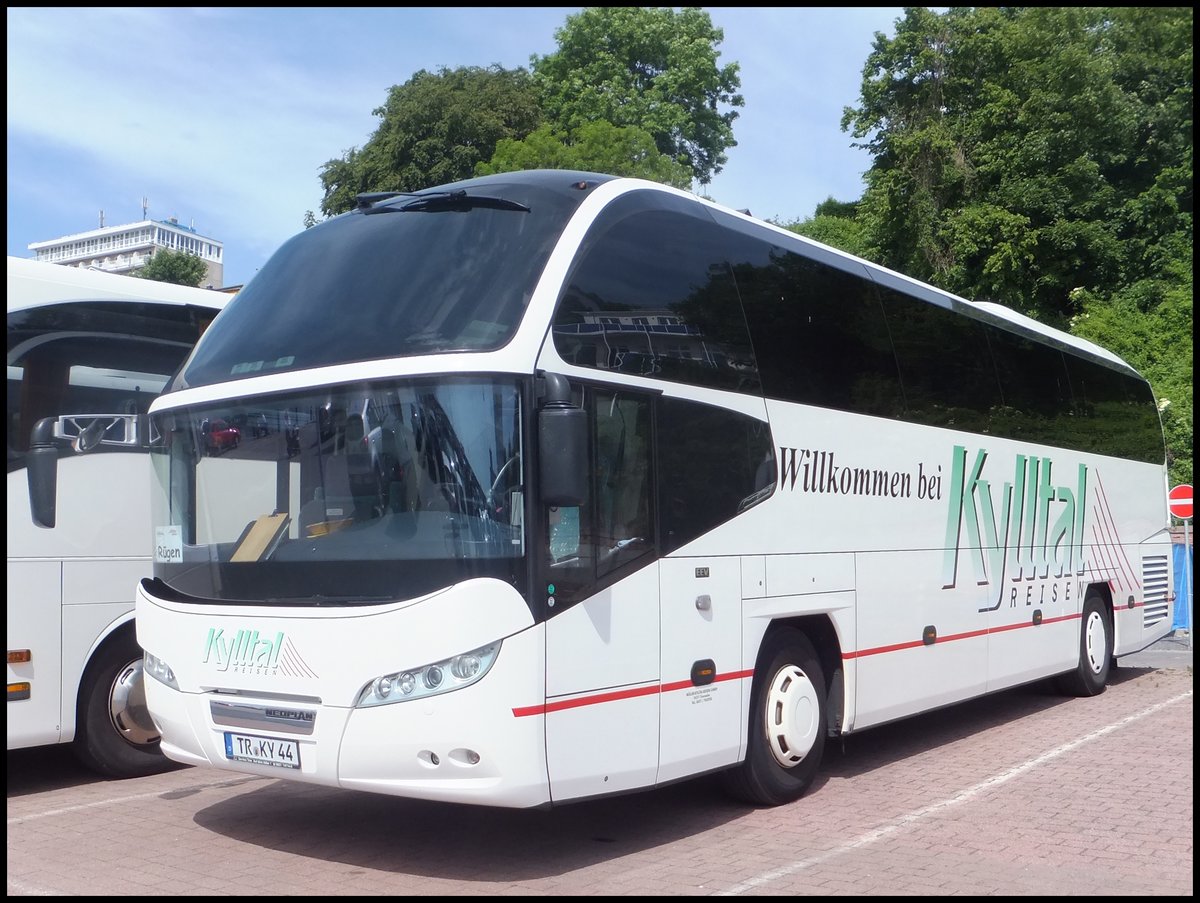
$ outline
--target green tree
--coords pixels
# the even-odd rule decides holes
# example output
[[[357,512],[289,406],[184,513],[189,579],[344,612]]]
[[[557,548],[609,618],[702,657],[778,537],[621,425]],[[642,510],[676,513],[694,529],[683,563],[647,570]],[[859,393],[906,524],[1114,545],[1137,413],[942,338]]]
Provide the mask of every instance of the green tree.
[[[686,189],[691,186],[692,174],[688,168],[658,151],[652,136],[637,127],[617,127],[605,121],[582,124],[572,135],[555,132],[550,125],[544,125],[522,140],[504,139],[498,142],[495,153],[490,161],[476,165],[476,175],[542,168],[580,170],[642,178]]]
[[[372,191],[414,191],[482,174],[532,168],[567,168],[641,177],[688,189],[694,180],[704,185],[723,168],[726,150],[734,145],[732,125],[742,104],[737,63],[717,65],[723,33],[700,8],[589,8],[569,17],[556,34],[560,49],[543,57],[531,56],[531,70],[473,66],[417,72],[407,83],[390,88],[385,104],[372,112],[381,120],[364,146],[349,149],[321,166],[322,212],[327,217],[352,209],[357,194]],[[316,217],[305,217],[306,228]]]
[[[160,247],[145,265],[130,274],[140,278],[198,288],[208,276],[208,268],[206,262],[196,254],[184,250],[176,251]]]
[[[722,169],[728,148],[736,145],[731,126],[743,104],[738,63],[717,64],[724,31],[713,26],[708,13],[699,8],[594,7],[569,16],[564,26],[555,32],[559,49],[545,56],[530,58],[533,76],[540,90],[544,117],[558,134],[575,135],[585,124],[604,121],[619,127],[635,127],[651,134],[660,153],[685,166],[703,187]]]
[[[1146,191],[1164,201],[1155,187],[1164,169],[1180,166],[1191,143],[1191,10],[1088,8],[952,8],[942,15],[923,8],[908,8],[893,39],[878,34],[865,67],[860,106],[847,109],[842,121],[873,155],[861,212],[878,258],[892,267],[970,296],[995,298],[1059,326],[1076,312],[1070,301],[1073,289],[1100,290],[1132,275],[1140,244],[1157,244],[1156,235],[1185,225],[1162,209],[1156,223],[1145,222]]]
[[[435,74],[422,69],[404,84],[390,88],[385,104],[372,112],[381,122],[363,148],[353,148],[323,164],[320,176],[324,193],[321,208],[326,217],[351,209],[358,192],[383,190],[412,191],[471,177],[478,163],[489,161],[499,140],[524,138],[541,123],[541,112],[530,74],[524,69],[508,70],[495,65],[487,67],[465,66],[453,69],[441,68]]]
[[[817,205],[813,216],[807,219],[790,222],[776,222],[780,226],[803,236],[861,257],[868,257],[870,252],[864,226],[857,218],[858,204],[854,202],[841,202],[830,197]]]
[[[780,225],[802,236],[860,257],[866,257],[868,249],[864,229],[859,222],[848,218],[825,215],[821,215],[804,220]]]
[[[1167,444],[1171,484],[1193,483],[1193,280],[1192,249],[1190,243],[1165,256],[1163,273],[1123,286],[1109,295],[1094,294],[1080,290],[1075,299],[1082,311],[1072,321],[1072,331],[1111,350],[1128,361],[1147,377],[1155,391]]]
[[[995,8],[906,9],[892,38],[878,33],[864,68],[860,103],[846,109],[841,123],[873,156],[855,221],[862,226],[864,256],[969,298],[994,300],[1112,347],[1148,376],[1159,397],[1172,458],[1172,479],[1191,481],[1192,10],[1188,8],[1001,7]]]

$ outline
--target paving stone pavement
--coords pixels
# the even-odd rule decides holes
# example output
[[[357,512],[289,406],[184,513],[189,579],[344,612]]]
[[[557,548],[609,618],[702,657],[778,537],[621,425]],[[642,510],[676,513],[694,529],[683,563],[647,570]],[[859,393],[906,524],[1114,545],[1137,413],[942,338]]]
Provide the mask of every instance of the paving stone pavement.
[[[1190,654],[1183,636],[1172,644],[1122,659],[1106,692],[1092,699],[1066,699],[1036,687],[1020,688],[830,742],[822,777],[806,797],[782,808],[755,809],[733,804],[706,778],[639,794],[532,811],[437,805],[200,768],[185,768],[131,781],[102,781],[75,767],[64,750],[10,752],[8,782],[7,889],[9,895],[570,896],[853,895],[1193,896],[1193,711]]]

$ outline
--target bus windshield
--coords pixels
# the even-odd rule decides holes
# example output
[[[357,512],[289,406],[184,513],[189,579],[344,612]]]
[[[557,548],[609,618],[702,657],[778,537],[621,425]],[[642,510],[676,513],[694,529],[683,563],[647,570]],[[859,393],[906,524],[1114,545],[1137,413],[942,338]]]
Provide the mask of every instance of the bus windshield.
[[[567,174],[552,174],[540,182],[521,182],[498,176],[466,183],[478,205],[485,200],[500,206],[418,203],[422,195],[382,201],[330,219],[290,239],[245,287],[196,351],[173,388],[219,383],[246,376],[421,354],[496,350],[512,339],[544,266],[565,225],[586,193],[571,187]]]
[[[207,600],[327,604],[374,603],[412,598],[476,576],[491,576],[523,587],[525,502],[520,383],[513,379],[472,377],[373,382],[168,411],[153,419],[155,577],[176,594]]]

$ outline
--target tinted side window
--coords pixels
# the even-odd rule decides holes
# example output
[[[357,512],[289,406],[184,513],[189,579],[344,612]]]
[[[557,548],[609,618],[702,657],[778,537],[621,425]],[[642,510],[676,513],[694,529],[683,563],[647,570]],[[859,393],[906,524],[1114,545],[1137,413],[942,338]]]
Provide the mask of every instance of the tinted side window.
[[[1150,386],[1145,381],[1090,360],[1068,356],[1067,364],[1076,411],[1081,427],[1078,446],[1081,450],[1161,464],[1165,457],[1160,419]]]
[[[755,348],[765,394],[769,397],[865,414],[898,418],[904,409],[896,365],[879,299],[865,272],[860,275],[746,235],[731,236],[734,273]]]
[[[767,424],[742,414],[682,399],[660,398],[656,406],[659,502],[663,554],[669,553],[769,496],[775,482],[775,462],[771,437]]]
[[[1001,386],[1002,405],[993,418],[994,433],[1009,438],[1066,447],[1078,447],[1080,440],[1068,421],[1073,414],[1071,393],[1063,353],[1058,349],[1001,329],[989,332],[989,341]]]
[[[999,387],[983,323],[935,304],[903,295],[889,288],[881,288],[880,292],[899,368],[906,406],[905,420],[930,425],[986,433],[990,431],[991,412],[1000,400]]]
[[[593,445],[593,509],[591,538],[595,549],[598,577],[646,553],[653,545],[652,513],[650,500],[652,496],[650,403],[648,398],[597,390],[593,395],[594,440]]]
[[[585,395],[584,405],[589,414],[589,463],[591,477],[588,498],[577,508],[552,508],[547,511],[545,563],[547,567],[547,584],[555,586],[556,609],[584,599],[617,577],[652,559],[655,546],[654,531],[651,398],[643,394],[589,388]]]
[[[618,199],[603,212],[583,242],[577,264],[560,299],[552,330],[557,351],[566,361],[600,369],[719,388],[758,392],[759,383],[749,338],[725,255],[723,234],[700,205],[655,192],[635,192]]]

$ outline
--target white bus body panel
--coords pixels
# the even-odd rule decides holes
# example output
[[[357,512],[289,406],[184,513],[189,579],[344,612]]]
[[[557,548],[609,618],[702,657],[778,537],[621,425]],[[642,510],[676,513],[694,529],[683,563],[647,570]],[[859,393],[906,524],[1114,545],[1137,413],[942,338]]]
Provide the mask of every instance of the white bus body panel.
[[[742,751],[745,671],[741,651],[741,569],[737,555],[711,558],[667,558],[643,568],[547,622],[547,756],[555,802],[648,787],[736,763]],[[698,686],[692,682],[693,665],[702,660],[711,661],[714,672],[710,683]]]
[[[224,732],[231,731],[298,741],[301,768],[285,776],[322,785],[375,790],[424,799],[526,807],[548,803],[542,708],[545,693],[544,632],[533,628],[529,608],[512,587],[495,579],[474,579],[417,600],[383,606],[287,609],[287,615],[266,606],[180,605],[151,597],[139,586],[136,611],[139,639],[172,668],[180,690],[173,690],[147,675],[147,703],[161,732],[164,753],[176,761],[281,777],[276,767],[228,761],[225,756]],[[355,708],[360,693],[375,677],[428,664],[503,640],[495,665],[479,682],[454,692],[387,705]],[[313,713],[311,733],[300,734],[241,727],[215,721],[213,703],[231,703],[262,708],[274,707]],[[259,665],[248,643],[238,644],[239,630],[245,637],[257,632],[257,650],[280,649],[275,664]]]
[[[742,576],[739,556],[712,556],[704,557],[668,557],[661,562],[662,679],[659,784],[737,763],[743,752],[744,736],[742,713],[747,703],[753,662],[745,663],[742,657]],[[692,675],[698,667],[712,668],[712,682],[698,684]]]
[[[8,683],[30,682],[30,698],[7,704],[7,746],[9,750],[61,742],[62,675],[56,651],[61,641],[62,623],[61,588],[61,564],[56,561],[34,560],[15,560],[11,557],[7,561],[6,578],[7,641],[9,650],[28,649],[33,654],[30,662],[6,665]],[[9,518],[12,519],[12,486],[14,474],[9,474]]]
[[[813,553],[853,550],[853,586],[856,596],[856,633],[842,634],[850,726],[861,728],[1074,668],[1079,659],[1080,614],[1087,585],[1109,585],[1114,603],[1116,655],[1142,648],[1170,631],[1169,605],[1147,609],[1142,557],[1168,554],[1161,528],[1166,519],[1163,496],[1123,488],[1146,485],[1146,473],[1162,473],[1162,467],[839,412],[767,402],[780,468],[774,496],[734,522],[755,551],[764,552],[767,594],[775,594],[772,576],[781,573],[778,556],[800,549]],[[723,528],[689,546],[700,549],[729,540]],[[927,627],[935,631],[935,642],[925,642]],[[1029,485],[1019,494],[1022,474]]]
[[[57,492],[59,513],[54,529],[34,528],[30,514],[26,469],[21,469],[8,474],[7,545],[9,558],[68,560],[112,558],[135,559],[142,562],[141,575],[149,574],[152,532],[149,528],[151,473],[148,455],[143,452],[102,451],[91,454],[65,457],[58,462]],[[124,596],[132,602],[132,589],[131,585],[124,590]]]
[[[556,802],[652,786],[658,769],[660,663],[658,563],[652,564],[558,615],[552,615],[547,622],[545,745],[552,795]]]
[[[105,636],[132,617],[134,588],[138,580],[150,573],[148,517],[150,481],[148,456],[142,453],[106,452],[65,458],[58,462],[58,517],[55,529],[34,528],[30,514],[26,471],[22,468],[7,475],[7,632],[9,649],[31,649],[31,663],[8,666],[8,681],[30,681],[31,698],[7,704],[7,742],[10,749],[74,740],[79,681],[93,650]]]

